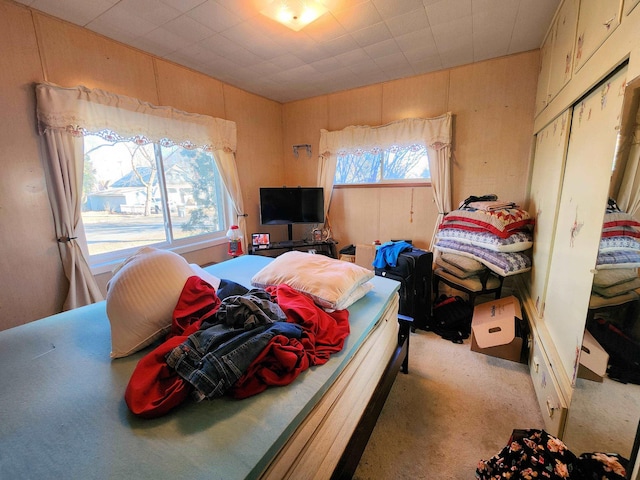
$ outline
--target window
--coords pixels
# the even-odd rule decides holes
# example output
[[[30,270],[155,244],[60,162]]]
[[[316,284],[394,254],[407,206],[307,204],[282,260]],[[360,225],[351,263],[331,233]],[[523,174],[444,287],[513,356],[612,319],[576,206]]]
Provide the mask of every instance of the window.
[[[102,131],[100,135],[87,135],[83,137],[85,154],[83,185],[82,216],[90,257],[90,264],[94,265],[123,258],[142,246],[151,245],[161,248],[184,246],[224,236],[226,195],[213,155],[201,149],[188,149],[176,144],[168,145],[131,141],[118,141],[117,135]]]
[[[401,183],[409,181],[430,181],[429,165],[426,146],[416,144],[408,147],[391,146],[387,149],[375,148],[368,150],[357,149],[353,151],[338,153],[334,183],[338,185],[369,184]]]

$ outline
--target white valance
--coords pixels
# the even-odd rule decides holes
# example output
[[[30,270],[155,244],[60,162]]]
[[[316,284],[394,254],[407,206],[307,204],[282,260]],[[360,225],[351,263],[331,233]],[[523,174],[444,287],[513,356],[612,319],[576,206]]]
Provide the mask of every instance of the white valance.
[[[450,164],[452,135],[452,114],[448,112],[438,117],[428,119],[414,118],[400,120],[381,126],[350,126],[338,131],[321,130],[319,148],[318,185],[324,187],[325,213],[327,217],[330,204],[338,155],[353,154],[398,148],[409,148],[419,145],[427,148],[433,194],[438,210],[438,215],[431,243],[431,248],[435,243],[435,236],[444,214],[451,210],[451,168]]]
[[[236,152],[236,122],[203,115],[184,112],[171,107],[158,106],[133,98],[108,92],[98,89],[91,89],[81,86],[66,88],[48,83],[36,85],[38,127],[41,134],[47,130],[56,129],[79,134],[109,132],[113,140],[132,140],[139,144],[150,143],[159,143],[165,145],[176,144],[190,149],[201,148],[207,151],[220,150]]]
[[[338,131],[321,130],[320,145],[320,154],[324,156],[332,154],[338,155],[396,147],[406,148],[418,144],[437,150],[451,144],[451,114],[447,113],[438,117],[429,119],[413,118],[400,120],[381,126],[350,126]]]

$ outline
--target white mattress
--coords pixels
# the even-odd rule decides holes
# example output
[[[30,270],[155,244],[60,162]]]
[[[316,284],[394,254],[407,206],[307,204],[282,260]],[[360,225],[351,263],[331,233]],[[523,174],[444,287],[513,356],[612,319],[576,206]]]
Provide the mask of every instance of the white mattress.
[[[375,276],[373,290],[350,308],[351,333],[342,351],[334,355],[327,364],[304,371],[290,386],[270,389],[246,400],[222,399],[183,405],[165,417],[149,420],[137,418],[129,412],[123,399],[124,389],[137,362],[149,349],[124,359],[110,360],[110,331],[104,301],[0,332],[0,478],[40,479],[201,478],[239,479],[252,478],[328,478],[339,458],[379,377],[397,343],[397,282]],[[206,268],[218,277],[231,279],[248,286],[251,275],[269,261],[266,257],[245,256]]]

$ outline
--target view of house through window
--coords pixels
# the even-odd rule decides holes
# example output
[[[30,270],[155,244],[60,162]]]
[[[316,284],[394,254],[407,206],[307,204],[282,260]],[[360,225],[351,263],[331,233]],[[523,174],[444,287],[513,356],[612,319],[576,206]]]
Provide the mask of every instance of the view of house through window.
[[[84,140],[85,157],[82,208],[82,217],[92,264],[125,255],[142,246],[149,245],[164,247],[198,242],[208,238],[224,235],[224,191],[219,174],[212,155],[200,149],[186,149],[178,145],[164,146],[157,144],[137,144],[132,141],[110,141],[98,135],[85,135]]]
[[[413,145],[408,147],[401,147],[395,146],[385,149],[359,150],[352,152],[338,154],[337,159],[336,171],[334,179],[334,184],[357,184],[394,183],[406,181],[430,181],[430,175],[427,150],[423,145]]]

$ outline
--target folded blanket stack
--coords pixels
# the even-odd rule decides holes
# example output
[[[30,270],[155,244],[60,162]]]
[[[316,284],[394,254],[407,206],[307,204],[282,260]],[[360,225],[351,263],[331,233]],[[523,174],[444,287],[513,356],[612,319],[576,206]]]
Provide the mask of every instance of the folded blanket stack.
[[[512,202],[498,201],[495,196],[486,201],[486,197],[473,197],[481,200],[461,203],[460,208],[445,215],[437,236],[436,247],[442,253],[435,262],[449,273],[456,274],[448,265],[455,264],[458,268],[457,276],[460,278],[460,264],[465,262],[461,258],[474,260],[482,269],[487,268],[492,272],[503,277],[522,273],[531,269],[531,259],[525,252],[533,246],[532,228],[535,220],[527,212]],[[464,272],[473,272],[473,268]],[[480,273],[476,271],[473,275]]]
[[[640,293],[640,281],[637,270],[640,265],[640,222],[636,221],[630,214],[622,211],[613,203],[609,206],[604,217],[602,233],[596,265],[590,308],[596,308],[600,306],[621,304],[636,299]]]

